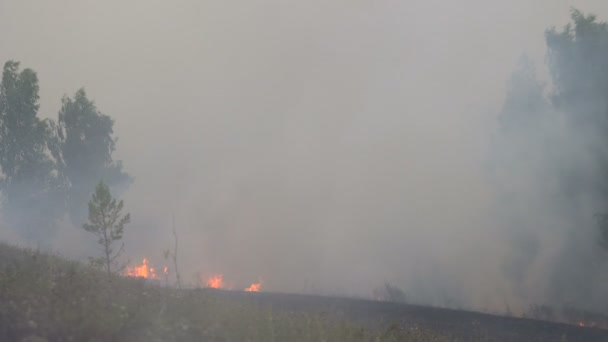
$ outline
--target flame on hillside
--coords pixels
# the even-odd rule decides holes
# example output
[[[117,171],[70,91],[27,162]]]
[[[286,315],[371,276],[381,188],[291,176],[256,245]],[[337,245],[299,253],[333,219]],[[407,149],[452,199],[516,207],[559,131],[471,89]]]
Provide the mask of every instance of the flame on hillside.
[[[223,280],[223,275],[219,274],[220,275],[215,275],[208,279],[207,283],[207,287],[216,289],[220,289],[225,287]]]
[[[252,283],[249,287],[244,290],[246,292],[259,292],[261,288],[261,281],[260,281],[256,283]]]
[[[225,289],[229,290],[234,288],[227,285],[222,274],[217,274],[208,278],[205,283],[207,288],[220,289]],[[253,283],[248,287],[242,291],[249,292],[259,292],[261,289],[261,281],[256,282],[258,283]]]
[[[608,324],[605,322],[585,321],[579,321],[578,323],[577,321],[577,326],[581,327],[594,328],[600,328],[604,329],[608,328]]]
[[[148,265],[148,259],[144,258],[141,265],[138,266],[128,267],[126,269],[123,273],[123,275],[131,277],[137,277],[149,279],[159,279],[154,269]],[[168,273],[168,270],[165,266],[165,269]]]

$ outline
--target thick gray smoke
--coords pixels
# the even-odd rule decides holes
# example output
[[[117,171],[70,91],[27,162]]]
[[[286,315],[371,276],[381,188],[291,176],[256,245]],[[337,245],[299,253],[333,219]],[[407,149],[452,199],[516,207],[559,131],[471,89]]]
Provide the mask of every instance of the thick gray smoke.
[[[540,78],[546,81],[544,29],[565,24],[572,5],[608,19],[608,5],[603,1],[396,1],[300,1],[258,0],[245,2],[180,0],[33,1],[3,0],[0,4],[0,60],[14,59],[37,71],[41,80],[42,116],[56,118],[62,96],[84,86],[101,111],[115,118],[119,157],[135,180],[123,198],[134,220],[125,233],[128,255],[133,259],[146,257],[161,266],[163,249],[172,246],[171,217],[174,213],[180,238],[180,257],[183,276],[190,282],[197,271],[204,276],[219,272],[237,288],[261,278],[266,290],[369,296],[374,288],[387,282],[404,289],[415,302],[496,310],[524,310],[529,303],[552,301],[566,292],[573,295],[566,299],[589,308],[600,296],[601,279],[590,277],[592,291],[579,295],[581,277],[573,271],[595,257],[592,228],[572,237],[571,225],[592,225],[593,202],[580,202],[581,209],[569,214],[551,200],[550,182],[542,174],[554,161],[537,157],[542,151],[520,154],[530,135],[518,140],[522,147],[508,146],[495,139],[508,80],[522,52],[536,60]],[[80,229],[66,224],[53,243],[61,253],[78,258],[90,254],[95,241]],[[541,126],[546,137],[569,135],[552,122]],[[508,164],[509,174],[494,174],[493,166]],[[555,270],[562,268],[568,272],[556,279]]]
[[[606,276],[606,254],[600,245],[597,215],[605,212],[605,197],[600,188],[605,182],[605,167],[601,162],[605,155],[601,153],[602,137],[596,129],[572,122],[591,112],[587,105],[578,106],[573,114],[558,109],[552,96],[556,93],[550,84],[539,84],[532,61],[523,57],[510,80],[504,107],[499,119],[500,127],[494,138],[489,162],[495,193],[492,209],[495,222],[493,227],[499,229],[497,239],[506,243],[511,249],[503,261],[502,269],[511,290],[521,303],[540,303],[551,305],[582,307],[595,310],[605,310],[601,303],[606,294],[601,284]]]

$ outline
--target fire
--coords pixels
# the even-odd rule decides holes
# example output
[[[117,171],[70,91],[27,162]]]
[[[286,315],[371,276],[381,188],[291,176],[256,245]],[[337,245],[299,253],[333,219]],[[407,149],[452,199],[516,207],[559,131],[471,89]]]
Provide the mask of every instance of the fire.
[[[127,267],[127,268],[123,274],[123,275],[133,277],[137,277],[153,279],[158,279],[158,278],[155,272],[154,268],[148,266],[148,262],[146,258],[144,258],[141,265],[139,266],[131,267]]]
[[[249,287],[244,290],[246,292],[259,292],[261,288],[261,281],[257,282],[259,283],[252,283]]]
[[[224,275],[218,274],[220,275],[215,275],[208,279],[207,284],[208,287],[211,288],[219,289],[224,287],[223,276]]]
[[[163,270],[164,274],[167,275],[168,275],[169,271],[167,266],[165,266]]]
[[[222,274],[217,274],[210,277],[206,280],[206,284],[207,288],[220,289],[226,289],[230,290],[234,287],[227,285]],[[253,283],[248,287],[243,291],[248,292],[259,292],[261,288],[261,280],[256,283]]]
[[[603,325],[604,324],[593,321],[589,321],[585,322],[583,321],[579,321],[578,323],[577,321],[577,326],[582,327],[594,328],[599,327],[603,327]]]

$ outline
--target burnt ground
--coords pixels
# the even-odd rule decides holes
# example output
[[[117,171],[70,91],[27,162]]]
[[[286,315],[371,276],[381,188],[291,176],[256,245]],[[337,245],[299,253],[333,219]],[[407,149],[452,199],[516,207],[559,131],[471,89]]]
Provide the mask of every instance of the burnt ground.
[[[430,331],[443,336],[461,341],[565,341],[569,342],[578,341],[585,342],[608,341],[608,330],[597,328],[585,327],[530,319],[509,317],[466,311],[358,299],[275,293],[252,293],[225,291],[219,290],[218,296],[251,302],[274,310],[319,313],[352,319],[371,329],[385,329],[389,327],[395,329],[418,329]]]

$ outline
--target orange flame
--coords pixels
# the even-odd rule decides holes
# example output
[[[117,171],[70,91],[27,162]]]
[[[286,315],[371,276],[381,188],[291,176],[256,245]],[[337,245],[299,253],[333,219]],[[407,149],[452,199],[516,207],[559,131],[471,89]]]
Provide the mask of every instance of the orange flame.
[[[586,321],[578,321],[577,324],[580,327],[587,327],[592,328],[596,327],[601,326],[601,322],[599,325],[598,322],[590,321],[584,322]]]
[[[252,283],[249,287],[244,290],[246,292],[259,292],[261,288],[261,281],[257,282],[259,283]]]
[[[206,287],[216,289],[226,289],[230,290],[234,288],[230,285],[227,285],[222,274],[217,274],[210,277],[206,280]],[[260,292],[262,283],[261,280],[256,283],[253,283],[243,291],[247,292]]]
[[[224,288],[223,275],[219,274],[219,275],[212,276],[212,277],[208,279],[207,283],[207,287],[217,289]]]
[[[169,272],[168,268],[166,265],[163,270],[163,271],[166,276]]]
[[[148,262],[146,258],[144,258],[141,265],[142,266],[128,267],[127,268],[123,274],[123,275],[133,277],[137,277],[153,279],[158,279],[158,278],[154,270],[155,269],[148,266]]]

